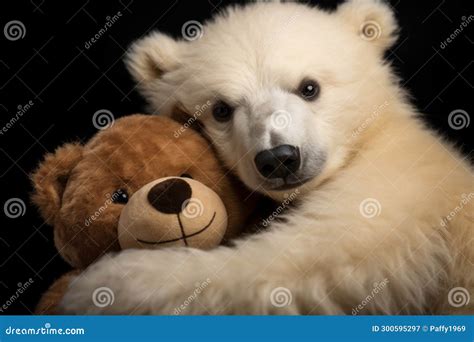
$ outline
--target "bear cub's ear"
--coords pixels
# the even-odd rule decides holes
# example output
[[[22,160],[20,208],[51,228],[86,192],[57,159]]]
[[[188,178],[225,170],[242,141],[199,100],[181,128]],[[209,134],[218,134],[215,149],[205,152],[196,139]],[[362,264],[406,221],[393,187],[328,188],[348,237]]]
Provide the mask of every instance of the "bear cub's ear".
[[[32,196],[33,203],[38,207],[43,218],[48,225],[53,225],[56,214],[60,211],[62,196],[66,186],[70,173],[82,158],[83,146],[76,143],[68,143],[58,148],[54,153],[47,154],[44,159],[36,170],[31,176],[34,189]]]
[[[169,36],[159,32],[153,32],[147,36],[136,41],[130,48],[125,59],[125,63],[130,73],[138,84],[146,87],[148,83],[162,77],[164,73],[171,71],[179,66],[182,53],[186,43],[187,42],[176,40]]]
[[[394,44],[397,38],[398,26],[393,12],[389,5],[385,2],[380,0],[349,0],[337,8],[336,15],[342,18],[343,22],[351,26],[351,29],[359,35],[361,39],[370,42],[380,49],[382,53]]]

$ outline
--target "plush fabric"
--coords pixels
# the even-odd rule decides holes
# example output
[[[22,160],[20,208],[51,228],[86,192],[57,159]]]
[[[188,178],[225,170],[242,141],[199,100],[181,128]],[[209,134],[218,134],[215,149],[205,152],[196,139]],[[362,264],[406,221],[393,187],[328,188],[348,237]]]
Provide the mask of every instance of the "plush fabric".
[[[87,144],[68,143],[60,147],[53,153],[48,154],[32,176],[34,191],[32,198],[47,223],[53,226],[55,243],[59,253],[71,266],[82,269],[86,267],[106,253],[120,251],[117,233],[118,222],[124,204],[114,201],[117,191],[125,191],[129,197],[144,185],[156,179],[186,174],[214,191],[224,203],[228,216],[228,223],[224,239],[227,240],[241,233],[249,216],[255,205],[255,201],[234,177],[225,171],[207,140],[193,130],[165,117],[142,115],[132,115],[116,120],[112,126],[99,132]],[[41,301],[39,310],[52,311],[47,307],[55,308],[54,302],[65,288],[64,284],[70,280],[71,276],[64,276],[54,285]]]

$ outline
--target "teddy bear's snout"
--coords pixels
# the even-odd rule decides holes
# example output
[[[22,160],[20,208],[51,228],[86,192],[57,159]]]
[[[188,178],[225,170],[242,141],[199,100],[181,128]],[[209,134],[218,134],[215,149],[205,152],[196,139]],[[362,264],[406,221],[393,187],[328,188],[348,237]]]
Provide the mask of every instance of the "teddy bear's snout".
[[[121,248],[159,248],[169,246],[187,246],[208,249],[217,246],[222,240],[227,228],[227,213],[225,205],[217,193],[199,181],[190,178],[168,177],[155,180],[144,185],[131,196],[127,204],[123,207],[118,224],[118,235]]]
[[[179,214],[184,208],[186,201],[191,198],[192,192],[190,185],[185,181],[179,178],[171,178],[155,185],[149,190],[147,197],[149,202],[154,208],[160,212],[168,214]]]

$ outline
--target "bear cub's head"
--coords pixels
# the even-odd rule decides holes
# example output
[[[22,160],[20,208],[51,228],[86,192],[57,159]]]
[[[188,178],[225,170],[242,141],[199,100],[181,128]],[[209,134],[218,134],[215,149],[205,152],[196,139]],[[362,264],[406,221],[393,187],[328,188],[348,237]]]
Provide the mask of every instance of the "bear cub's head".
[[[397,24],[390,6],[379,0],[348,0],[331,12],[302,3],[271,1],[230,7],[201,26],[183,28],[183,39],[175,39],[163,33],[155,32],[139,40],[131,47],[127,60],[128,67],[153,111],[159,108],[161,113],[172,115],[174,107],[179,107],[185,112],[197,117],[228,168],[235,168],[240,179],[250,188],[280,200],[284,199],[289,190],[300,188],[302,193],[316,187],[346,165],[357,150],[384,119],[384,114],[404,97],[393,74],[384,59],[384,54],[396,39]],[[205,105],[205,110],[196,115],[194,108]]]

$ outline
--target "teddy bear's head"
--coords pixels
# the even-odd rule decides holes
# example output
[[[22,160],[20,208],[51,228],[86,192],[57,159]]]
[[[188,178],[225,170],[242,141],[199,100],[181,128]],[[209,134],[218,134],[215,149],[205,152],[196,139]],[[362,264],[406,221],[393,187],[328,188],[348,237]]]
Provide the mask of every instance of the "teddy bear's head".
[[[242,188],[221,166],[208,142],[193,129],[184,129],[180,124],[164,117],[140,115],[132,115],[115,121],[113,126],[101,131],[86,144],[68,143],[47,155],[32,177],[34,192],[32,198],[47,223],[53,226],[56,247],[65,260],[75,267],[85,267],[106,252],[119,250],[123,247],[143,247],[158,245],[157,240],[186,242],[182,238],[185,234],[193,236],[209,224],[226,224],[225,237],[233,237],[243,225],[249,211]],[[176,237],[171,233],[152,237],[147,230],[131,234],[126,230],[135,222],[142,222],[135,227],[142,227],[159,219],[166,225],[184,226],[192,231]],[[201,220],[192,221],[192,210],[200,211]],[[202,207],[193,209],[195,197]],[[177,215],[185,209],[191,211],[190,215]],[[196,247],[205,247],[205,243],[198,242]],[[119,221],[123,237],[119,238]],[[214,210],[206,210],[210,206],[218,208]],[[143,238],[143,246],[137,240]]]

